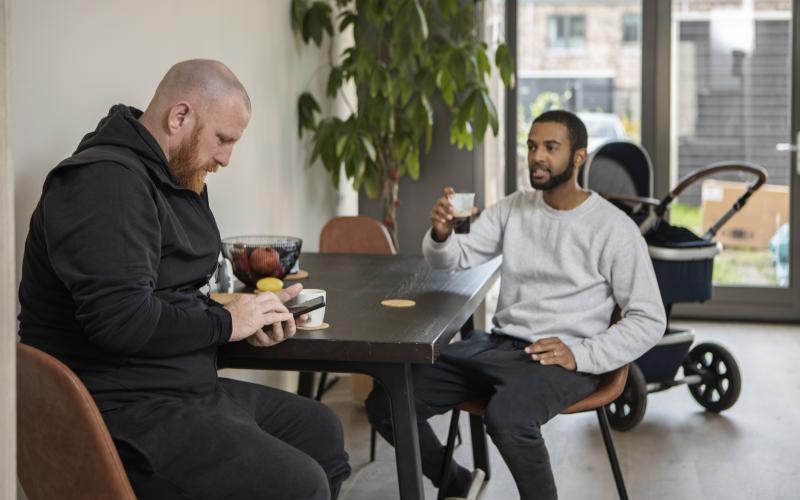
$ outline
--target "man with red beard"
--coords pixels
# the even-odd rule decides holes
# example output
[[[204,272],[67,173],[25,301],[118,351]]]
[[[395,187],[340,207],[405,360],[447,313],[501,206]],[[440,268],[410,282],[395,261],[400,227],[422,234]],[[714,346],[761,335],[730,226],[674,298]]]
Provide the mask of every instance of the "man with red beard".
[[[81,142],[73,156],[60,163],[45,180],[42,196],[32,216],[25,251],[20,292],[20,340],[56,356],[76,372],[95,399],[119,452],[138,498],[316,499],[333,499],[350,470],[340,422],[327,408],[312,400],[262,386],[217,377],[216,366],[217,346],[240,339],[267,348],[295,334],[295,322],[283,303],[299,293],[299,284],[279,292],[241,298],[223,307],[199,291],[213,274],[221,247],[219,231],[209,207],[205,176],[228,164],[234,146],[250,121],[251,103],[243,86],[231,71],[218,61],[192,60],[176,64],[165,75],[145,112],[117,104]]]
[[[523,500],[553,500],[558,494],[540,428],[544,423],[596,389],[599,375],[633,361],[653,346],[664,333],[666,320],[659,289],[645,242],[632,220],[596,193],[578,188],[577,175],[587,156],[587,130],[577,115],[561,110],[543,113],[534,120],[528,138],[528,165],[532,190],[520,190],[486,209],[474,223],[469,234],[453,234],[453,208],[447,197],[454,191],[447,187],[430,212],[432,228],[425,234],[421,250],[433,269],[450,270],[469,269],[502,254],[500,294],[491,332],[475,331],[466,338],[445,347],[434,365],[415,365],[413,375],[423,472],[452,497],[463,497],[470,491],[471,474],[453,461],[450,467],[449,484],[440,485],[444,448],[426,420],[468,400],[488,401],[485,416],[486,428],[507,464]],[[391,442],[393,429],[385,391],[377,384],[366,403],[370,420],[379,432]],[[622,320],[608,327],[615,305],[621,309]]]

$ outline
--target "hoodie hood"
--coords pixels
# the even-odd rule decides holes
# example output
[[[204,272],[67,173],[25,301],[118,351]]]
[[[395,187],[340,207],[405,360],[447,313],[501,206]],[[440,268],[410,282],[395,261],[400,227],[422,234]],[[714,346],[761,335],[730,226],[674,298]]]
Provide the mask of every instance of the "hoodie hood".
[[[80,153],[97,146],[112,146],[124,148],[130,150],[143,160],[149,171],[163,182],[171,185],[177,189],[181,189],[172,175],[164,152],[153,136],[138,120],[142,116],[142,111],[128,105],[118,104],[111,107],[107,115],[100,120],[95,130],[86,134],[80,142],[72,158],[81,158]]]

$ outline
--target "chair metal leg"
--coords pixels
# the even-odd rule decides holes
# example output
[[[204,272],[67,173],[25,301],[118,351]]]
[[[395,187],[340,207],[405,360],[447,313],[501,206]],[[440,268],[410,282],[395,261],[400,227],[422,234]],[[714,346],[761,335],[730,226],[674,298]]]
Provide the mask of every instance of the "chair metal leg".
[[[370,462],[374,462],[376,453],[376,446],[377,432],[375,427],[371,425],[370,442]]]
[[[339,377],[335,376],[334,375],[328,383],[328,372],[322,372],[320,378],[317,389],[315,398],[317,401],[321,401],[322,396],[339,381]]]
[[[455,444],[455,438],[457,433],[460,414],[460,410],[454,408],[452,411],[452,415],[448,432],[444,458],[442,462],[442,468],[440,476],[439,492],[438,490],[437,500],[442,500],[445,498],[446,490],[450,480],[450,466],[453,460],[453,456]]]
[[[603,439],[606,449],[614,477],[620,500],[628,500],[628,497],[622,474],[613,442],[610,430],[607,416],[605,412],[605,408],[601,406],[596,410]]]
[[[482,469],[485,473],[485,480],[488,481],[491,477],[487,441],[483,418],[481,416],[470,414],[470,424],[472,444],[474,467]]]

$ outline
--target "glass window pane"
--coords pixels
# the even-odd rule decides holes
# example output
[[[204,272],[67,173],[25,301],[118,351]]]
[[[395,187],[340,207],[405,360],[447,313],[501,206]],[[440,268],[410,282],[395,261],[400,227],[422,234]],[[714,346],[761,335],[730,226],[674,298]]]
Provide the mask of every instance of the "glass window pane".
[[[672,0],[673,34],[672,133],[671,176],[673,186],[697,169],[716,161],[740,161],[757,163],[766,168],[769,175],[768,183],[750,199],[744,209],[726,223],[715,238],[725,246],[724,253],[715,259],[714,280],[716,285],[765,286],[788,286],[788,272],[790,155],[775,148],[779,143],[790,143],[791,73],[791,0]],[[714,223],[736,200],[752,176],[733,174],[704,180],[688,189],[675,204],[671,214],[672,221],[701,233]]]
[[[560,108],[579,113],[589,129],[589,150],[606,141],[624,139],[638,142],[640,129],[641,73],[641,47],[639,41],[623,41],[623,20],[636,25],[637,33],[641,22],[641,0],[592,1],[522,0],[518,6],[518,77],[517,188],[530,187],[527,171],[527,156],[526,141],[530,125],[534,117],[550,109]]]
[[[487,207],[492,205],[505,195],[505,183],[506,157],[504,153],[506,137],[506,92],[498,70],[494,67],[488,80],[489,93],[496,109],[499,127],[498,136],[488,132],[484,138],[483,149],[484,173],[484,189],[485,197],[482,204]],[[482,22],[482,38],[488,47],[488,53],[492,60],[498,45],[505,42],[505,17],[506,13],[504,0],[486,0],[479,3]]]

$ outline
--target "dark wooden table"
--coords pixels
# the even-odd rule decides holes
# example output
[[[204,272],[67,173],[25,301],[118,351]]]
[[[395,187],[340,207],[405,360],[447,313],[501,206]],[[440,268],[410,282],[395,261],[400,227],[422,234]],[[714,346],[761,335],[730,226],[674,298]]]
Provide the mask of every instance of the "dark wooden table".
[[[366,373],[380,380],[389,394],[392,408],[400,495],[403,500],[424,499],[411,371],[411,364],[433,363],[440,351],[474,312],[499,274],[500,258],[468,271],[452,273],[431,270],[422,257],[343,254],[325,254],[303,253],[300,266],[309,272],[309,278],[302,281],[305,288],[321,288],[327,291],[326,321],[331,327],[320,331],[300,331],[292,338],[274,347],[256,348],[244,342],[229,344],[220,350],[220,367]],[[417,305],[409,308],[390,308],[380,305],[383,299],[412,299]]]

